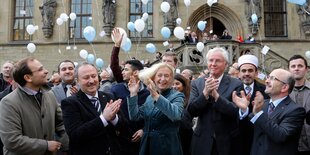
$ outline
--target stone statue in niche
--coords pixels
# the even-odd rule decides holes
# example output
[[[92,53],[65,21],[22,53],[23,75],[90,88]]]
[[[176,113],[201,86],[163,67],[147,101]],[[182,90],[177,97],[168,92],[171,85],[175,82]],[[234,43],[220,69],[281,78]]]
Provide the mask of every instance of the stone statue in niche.
[[[298,6],[298,8],[297,12],[300,18],[301,25],[304,32],[306,36],[310,36],[310,7],[309,0],[307,0],[307,3],[306,4],[302,6]]]
[[[116,8],[116,1],[114,0],[103,0],[103,7],[102,5],[103,13],[103,21],[104,25],[103,27],[107,35],[110,35],[115,24]]]
[[[45,0],[42,6],[39,7],[39,8],[41,12],[42,19],[43,25],[42,29],[45,37],[48,38],[50,38],[53,34],[54,17],[56,12],[57,3],[56,0]]]
[[[245,0],[246,4],[247,3],[245,11],[246,11],[245,14],[246,14],[246,18],[248,22],[249,29],[251,30],[252,34],[256,34],[258,30],[259,24],[262,17],[261,16],[261,0]],[[256,14],[258,19],[257,24],[255,24],[253,23],[251,18],[252,14],[256,13],[254,14]]]
[[[170,10],[166,13],[164,15],[165,21],[164,19],[165,26],[166,26],[172,30],[175,28],[176,24],[176,20],[178,17],[178,10],[177,8],[178,4],[178,0],[166,0],[170,5]]]

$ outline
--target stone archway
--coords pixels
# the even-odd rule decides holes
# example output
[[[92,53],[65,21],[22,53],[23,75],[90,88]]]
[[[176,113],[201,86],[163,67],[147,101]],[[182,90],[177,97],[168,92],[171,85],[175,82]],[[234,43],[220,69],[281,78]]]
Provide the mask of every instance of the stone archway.
[[[197,27],[197,25],[200,20],[204,20],[211,19],[211,18],[216,19],[225,26],[225,27],[230,33],[233,37],[234,40],[239,33],[239,35],[244,36],[244,31],[243,27],[239,18],[234,12],[233,10],[222,4],[217,3],[212,5],[212,7],[210,7],[206,4],[205,4],[201,6],[192,13],[189,18],[188,21],[187,25],[191,27],[191,30],[196,32],[200,31]],[[212,24],[214,27],[213,23]]]

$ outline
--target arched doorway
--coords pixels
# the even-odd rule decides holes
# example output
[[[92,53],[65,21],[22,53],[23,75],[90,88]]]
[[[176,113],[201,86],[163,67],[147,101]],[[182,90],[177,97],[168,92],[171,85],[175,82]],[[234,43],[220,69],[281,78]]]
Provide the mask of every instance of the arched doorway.
[[[244,35],[244,30],[240,20],[236,13],[226,6],[222,4],[217,3],[212,5],[212,9],[206,4],[205,4],[201,6],[192,13],[188,19],[188,21],[187,25],[191,27],[191,29],[199,34],[203,34],[202,33],[197,27],[198,22],[202,20],[207,20],[207,24],[205,32],[210,32],[211,28],[212,29],[214,34],[221,36],[224,29],[226,29],[229,31],[233,38],[235,38],[238,34],[242,36]]]

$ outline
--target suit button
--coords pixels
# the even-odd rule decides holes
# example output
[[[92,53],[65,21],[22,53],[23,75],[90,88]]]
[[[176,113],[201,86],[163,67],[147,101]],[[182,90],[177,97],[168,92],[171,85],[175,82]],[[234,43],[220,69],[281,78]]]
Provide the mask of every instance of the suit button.
[[[41,117],[44,118],[44,114],[43,113]]]

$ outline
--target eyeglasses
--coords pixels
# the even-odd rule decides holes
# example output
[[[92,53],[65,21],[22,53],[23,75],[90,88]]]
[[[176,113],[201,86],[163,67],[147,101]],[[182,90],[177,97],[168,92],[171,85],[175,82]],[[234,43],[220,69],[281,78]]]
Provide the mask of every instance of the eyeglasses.
[[[287,82],[285,82],[279,79],[274,76],[267,75],[266,78],[273,81],[276,80],[284,84],[287,84]]]

